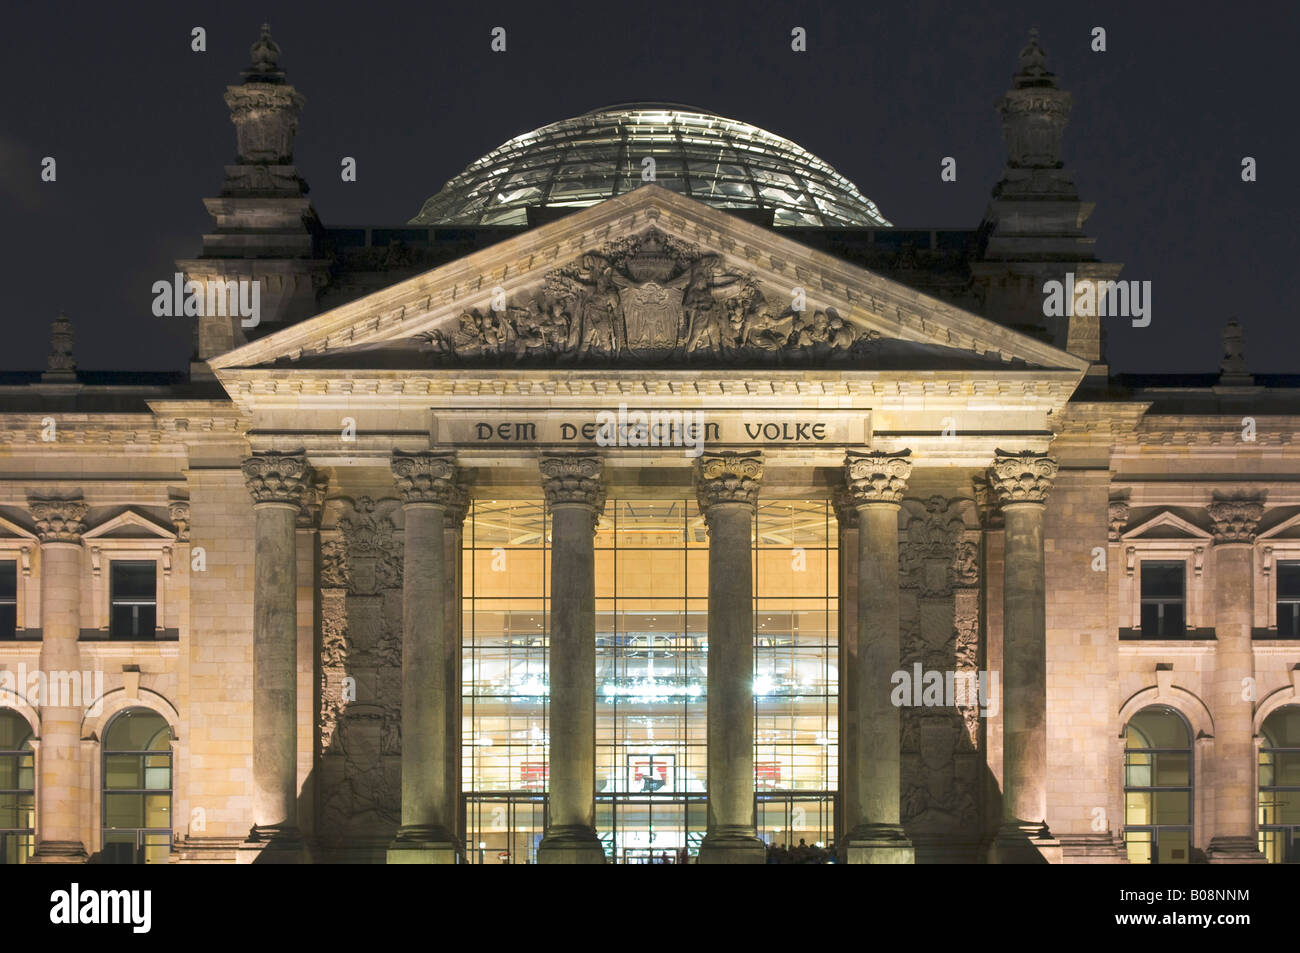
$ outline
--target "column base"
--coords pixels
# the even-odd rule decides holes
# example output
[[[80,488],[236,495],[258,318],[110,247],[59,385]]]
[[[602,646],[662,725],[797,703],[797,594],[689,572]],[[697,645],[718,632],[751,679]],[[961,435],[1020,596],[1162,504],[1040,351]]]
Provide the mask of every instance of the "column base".
[[[1127,852],[1112,832],[1061,834],[1057,839],[1061,842],[1063,853],[1063,864],[1128,864]]]
[[[900,825],[880,824],[864,824],[853,830],[846,839],[845,862],[849,864],[916,864],[915,848]]]
[[[394,841],[387,850],[386,859],[387,864],[458,864],[461,860],[462,848],[450,833],[440,827],[425,825],[410,825],[399,828]]]
[[[1207,862],[1211,864],[1267,864],[1267,859],[1259,850],[1256,838],[1248,835],[1214,836],[1205,852]]]
[[[751,831],[742,829],[738,831],[734,830],[726,830],[708,833],[702,840],[697,859],[697,864],[765,864],[767,859],[767,845]]]
[[[537,849],[537,864],[580,864],[597,865],[606,863],[605,851],[593,828],[583,825],[567,825],[548,829]]]
[[[255,827],[250,830],[249,837],[238,846],[236,853],[236,864],[308,864],[312,862],[310,847],[296,827]]]
[[[33,864],[84,864],[88,862],[89,855],[80,841],[39,841],[32,856],[26,863]]]
[[[1044,822],[1005,822],[995,836],[989,850],[988,864],[1061,864],[1063,860],[1063,848],[1061,842],[1052,835]]]

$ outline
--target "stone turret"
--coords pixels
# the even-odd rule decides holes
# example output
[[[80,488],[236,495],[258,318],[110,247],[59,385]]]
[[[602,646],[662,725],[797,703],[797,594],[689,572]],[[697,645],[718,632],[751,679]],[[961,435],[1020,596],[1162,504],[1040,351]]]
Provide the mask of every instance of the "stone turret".
[[[1075,282],[1117,279],[1122,264],[1099,262],[1094,253],[1094,241],[1081,229],[1095,205],[1081,201],[1072,176],[1061,159],[1063,139],[1072,105],[1072,95],[1058,87],[1055,75],[1046,69],[1046,55],[1033,29],[1026,46],[1020,51],[1018,72],[1014,73],[1012,87],[997,103],[1007,149],[1007,161],[1002,178],[995,187],[981,227],[985,239],[979,259],[971,264],[987,317],[1036,336],[1096,364],[1102,360],[1100,321],[1096,316],[1049,317],[1044,314],[1044,283],[1051,280],[1065,282],[1066,273],[1074,273]]]
[[[207,376],[206,360],[316,313],[316,297],[325,282],[328,262],[317,256],[318,217],[307,196],[309,189],[293,162],[293,143],[304,98],[288,81],[279,64],[280,48],[271,37],[269,25],[263,24],[259,39],[251,46],[251,65],[241,73],[242,83],[228,87],[224,98],[236,130],[236,159],[226,167],[220,196],[203,200],[216,230],[203,236],[202,254],[196,259],[176,261],[187,280],[203,285],[206,301],[210,284],[255,280],[258,284],[259,313],[255,322],[244,315],[206,314],[198,318],[192,374]]]

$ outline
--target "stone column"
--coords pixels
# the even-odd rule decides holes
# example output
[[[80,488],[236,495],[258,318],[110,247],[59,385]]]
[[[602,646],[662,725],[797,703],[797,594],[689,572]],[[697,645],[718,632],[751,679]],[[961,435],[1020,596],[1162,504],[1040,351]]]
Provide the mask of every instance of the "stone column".
[[[839,807],[836,813],[836,848],[845,844],[852,821],[846,820],[851,805],[856,805],[858,794],[857,744],[858,719],[857,686],[852,674],[858,671],[857,614],[859,529],[857,509],[845,486],[835,492],[833,504],[838,526],[839,660],[839,770],[838,775]]]
[[[471,502],[466,482],[457,482],[454,495],[445,511],[444,536],[444,560],[446,595],[444,600],[445,636],[445,674],[448,703],[445,754],[447,790],[451,799],[452,819],[451,831],[459,843],[464,843],[465,833],[461,811],[463,715],[462,710],[462,628],[463,526]]]
[[[997,450],[989,478],[1005,519],[1003,598],[1003,721],[1004,727],[1002,821],[990,850],[989,863],[1060,863],[1063,850],[1047,826],[1046,639],[1046,589],[1043,520],[1046,500],[1059,465],[1046,455],[1027,450],[1015,454]]]
[[[287,863],[308,859],[297,821],[297,580],[296,521],[312,476],[304,452],[288,453],[269,451],[253,453],[241,466],[255,511],[252,743],[253,777],[253,826],[239,858],[240,862]]]
[[[540,465],[543,489],[551,516],[551,578],[549,680],[549,805],[547,829],[538,849],[538,864],[604,864],[606,855],[595,831],[595,583],[594,530],[604,504],[601,459],[594,455],[543,456]]]
[[[448,642],[446,603],[448,599],[445,542],[446,512],[457,500],[456,469],[453,455],[424,452],[409,454],[395,452],[390,464],[403,502],[404,528],[402,683],[401,824],[387,855],[388,864],[455,864],[462,852],[454,837],[455,817],[453,793],[448,789],[447,758],[450,701],[447,670]]]
[[[1214,723],[1213,757],[1207,773],[1212,785],[1207,803],[1213,805],[1205,826],[1211,834],[1205,857],[1211,863],[1266,863],[1258,847],[1255,823],[1255,767],[1257,758],[1253,728],[1254,698],[1243,690],[1243,679],[1255,677],[1252,641],[1254,589],[1254,543],[1257,526],[1264,513],[1262,497],[1214,500],[1206,509],[1213,523],[1215,596],[1215,660],[1210,692]]]
[[[84,863],[89,858],[81,836],[91,808],[90,793],[83,788],[80,736],[82,714],[92,699],[61,697],[70,683],[58,674],[80,672],[82,541],[87,505],[80,500],[31,498],[29,504],[40,546],[42,644],[38,663],[45,680],[41,697],[31,701],[40,708],[39,744],[36,752],[37,794],[34,863]]]
[[[765,863],[766,849],[756,830],[753,742],[754,711],[753,678],[754,667],[753,524],[763,465],[760,452],[742,453],[704,453],[697,462],[696,487],[700,509],[707,523],[709,538],[707,688],[707,772],[708,799],[707,832],[699,850],[698,863],[723,864]]]
[[[855,799],[848,804],[846,860],[850,863],[914,864],[915,852],[901,825],[900,711],[892,702],[893,675],[901,666],[899,547],[899,508],[911,469],[908,450],[897,452],[848,452],[845,464],[846,488],[858,514],[857,597],[857,665],[845,678],[854,684],[857,700],[856,762]]]

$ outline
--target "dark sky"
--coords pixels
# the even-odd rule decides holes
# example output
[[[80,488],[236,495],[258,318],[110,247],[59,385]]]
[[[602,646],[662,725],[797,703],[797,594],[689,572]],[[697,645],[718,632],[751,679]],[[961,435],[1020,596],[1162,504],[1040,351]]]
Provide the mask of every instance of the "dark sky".
[[[328,0],[294,3],[9,3],[1,31],[0,190],[5,331],[0,370],[43,368],[50,320],[63,308],[75,321],[79,365],[88,369],[179,369],[188,361],[191,331],[184,319],[152,317],[150,285],[174,272],[173,259],[195,255],[209,220],[200,199],[217,193],[235,138],[221,94],[246,65],[261,22],[269,18],[289,79],[306,97],[295,155],[325,225],[399,224],[470,161],[517,133],[609,103],[638,99],[685,102],[758,125],[802,144],[848,176],[899,227],[971,227],[978,223],[1005,158],[994,102],[1007,88],[1030,25],[1039,27],[1050,67],[1075,100],[1064,153],[1084,199],[1097,203],[1087,227],[1103,259],[1125,263],[1124,278],[1152,281],[1153,321],[1145,330],[1110,320],[1110,358],[1117,370],[1210,371],[1218,367],[1220,327],[1232,316],[1245,324],[1248,362],[1259,372],[1299,371],[1296,301],[1299,125],[1296,121],[1300,5],[1236,3],[1217,8],[1170,4],[747,2],[357,3]],[[345,154],[358,158],[358,182],[341,183],[338,163]],[[508,30],[508,52],[491,53],[489,31],[499,24]],[[1242,183],[1239,163],[1246,154],[1258,159],[1259,181]],[[939,181],[940,158],[958,158],[958,182]],[[808,53],[790,52],[790,29],[808,29]],[[57,158],[57,183],[39,181],[41,157]],[[208,52],[190,52],[190,29],[207,28]],[[1092,27],[1107,28],[1108,52],[1089,50]]]

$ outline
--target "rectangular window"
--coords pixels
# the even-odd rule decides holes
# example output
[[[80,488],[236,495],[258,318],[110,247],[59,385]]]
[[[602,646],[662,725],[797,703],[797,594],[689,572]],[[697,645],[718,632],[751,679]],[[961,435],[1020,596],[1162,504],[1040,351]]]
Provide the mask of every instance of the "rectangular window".
[[[1179,638],[1186,636],[1185,591],[1185,562],[1179,561],[1143,560],[1141,564],[1141,633],[1143,638]]]
[[[1276,608],[1277,622],[1277,633],[1279,638],[1300,638],[1300,561],[1280,561],[1276,564],[1277,602]]]
[[[12,560],[0,561],[0,640],[12,640],[16,638],[17,628],[17,562]]]
[[[125,640],[155,639],[157,598],[156,587],[156,563],[152,561],[112,561],[110,572],[110,638]]]

